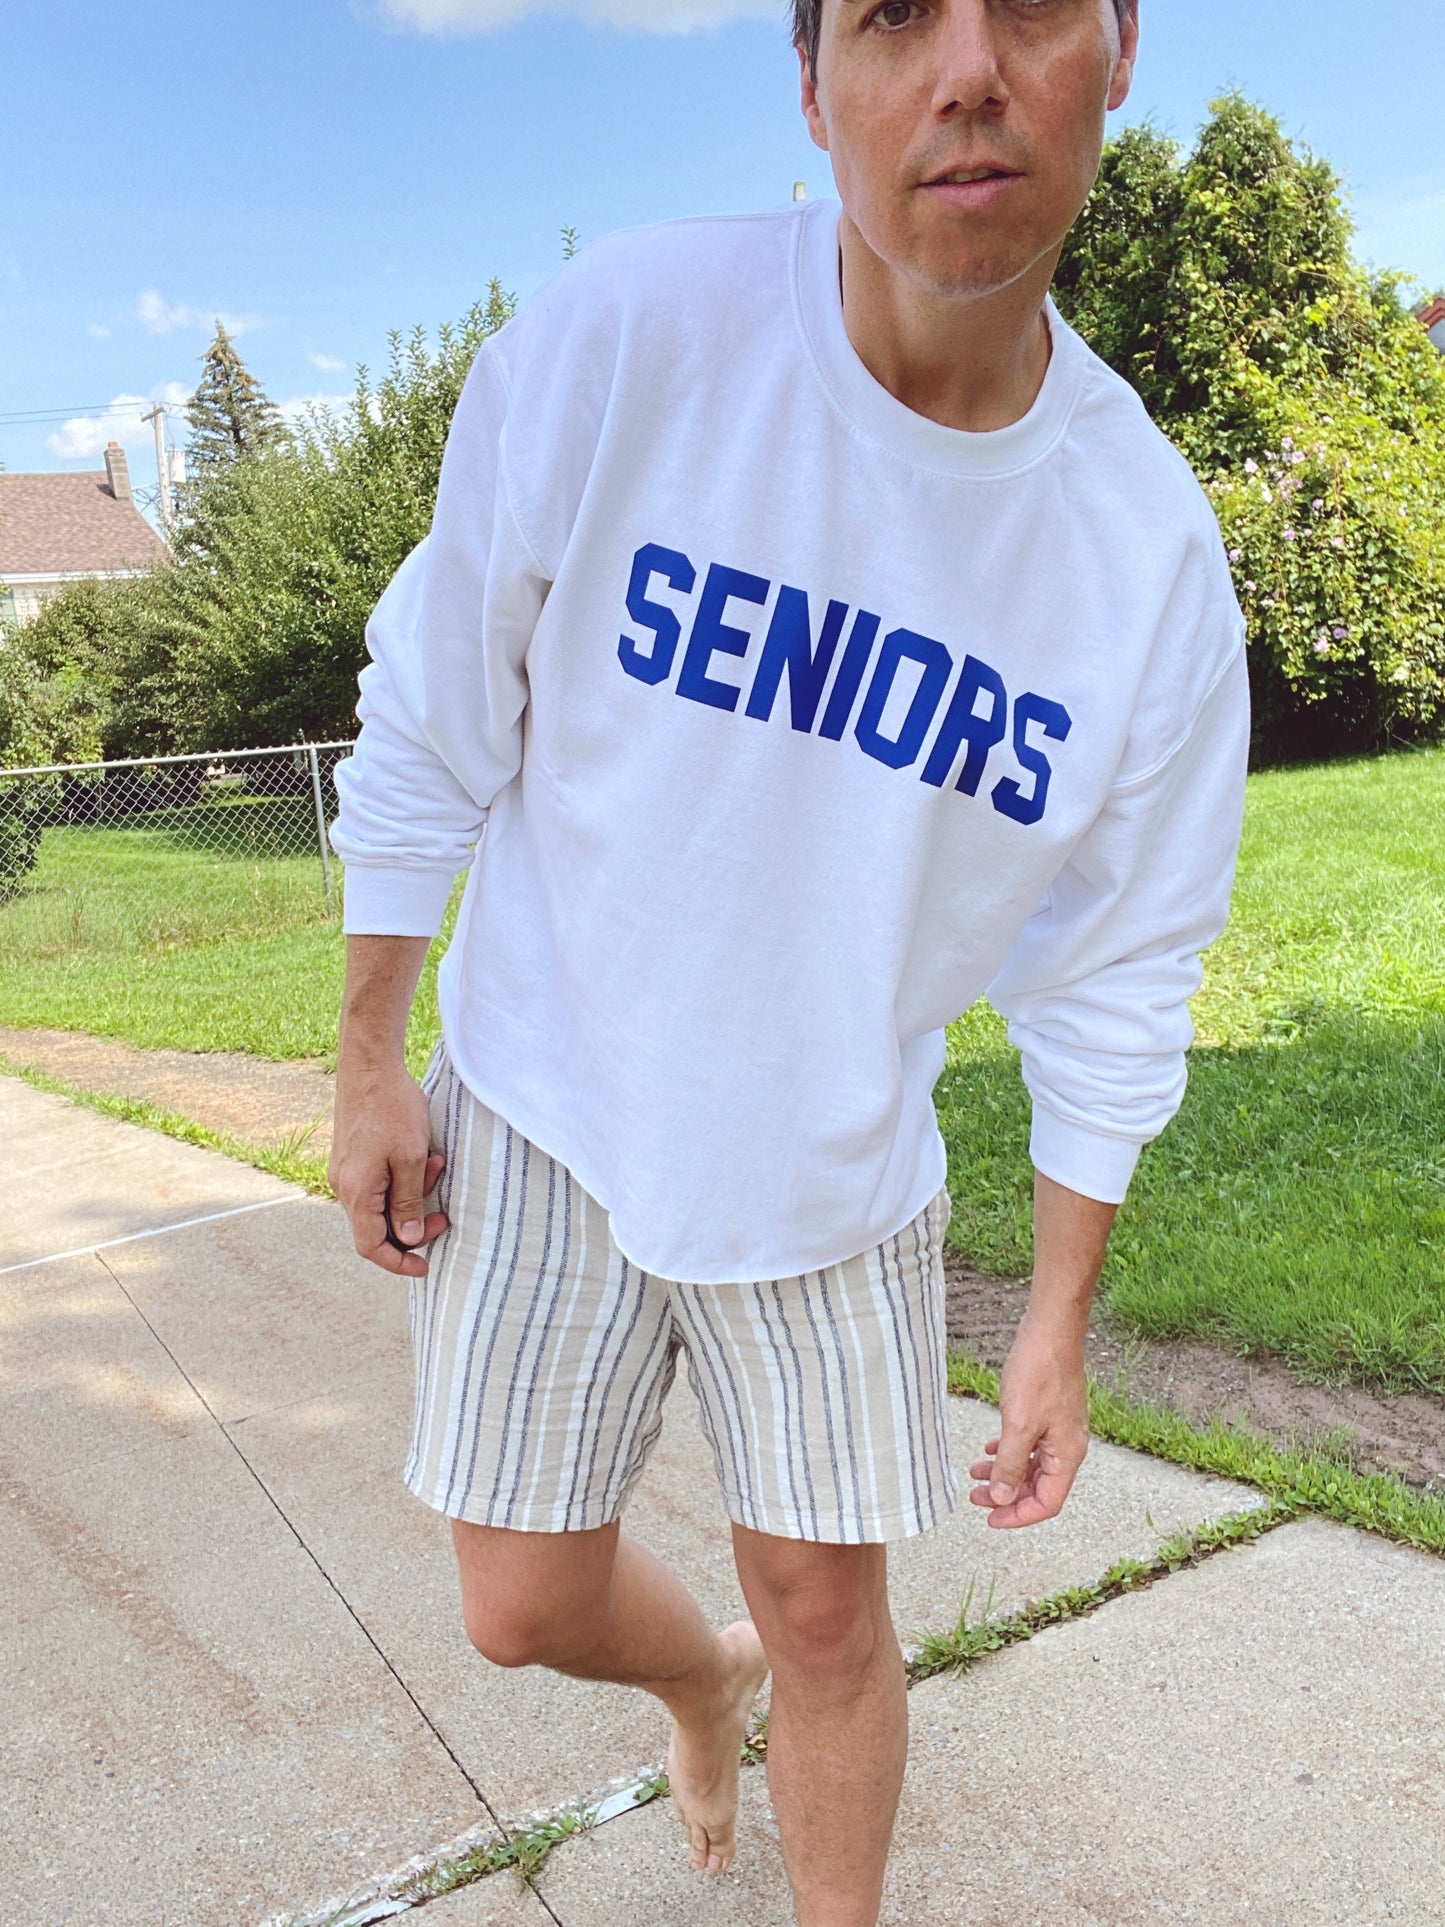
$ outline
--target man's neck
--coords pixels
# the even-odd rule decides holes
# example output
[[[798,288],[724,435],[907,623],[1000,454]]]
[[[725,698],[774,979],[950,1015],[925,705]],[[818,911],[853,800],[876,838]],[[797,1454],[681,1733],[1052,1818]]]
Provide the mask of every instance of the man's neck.
[[[875,379],[908,408],[946,426],[977,432],[1005,428],[1025,416],[1040,393],[1053,348],[1042,308],[1055,264],[1050,259],[1006,287],[980,296],[949,298],[931,295],[908,283],[873,251],[845,212],[840,219],[841,272],[844,324],[853,348]]]

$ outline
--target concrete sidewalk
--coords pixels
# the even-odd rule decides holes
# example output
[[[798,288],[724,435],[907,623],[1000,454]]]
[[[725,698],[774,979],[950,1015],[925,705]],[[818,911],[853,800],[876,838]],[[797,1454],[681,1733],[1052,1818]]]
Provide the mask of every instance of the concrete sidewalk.
[[[267,1917],[319,1918],[402,1863],[652,1769],[665,1749],[665,1717],[641,1695],[486,1667],[464,1640],[447,1528],[400,1486],[411,1407],[405,1290],[354,1258],[340,1212],[253,1171],[0,1078],[0,1136],[11,1149],[0,1185],[0,1639],[7,1699],[0,1735],[0,1812],[8,1848],[0,1919],[31,1927],[63,1922],[252,1927]],[[1331,1525],[1291,1524],[991,1658],[966,1677],[914,1689],[912,1754],[885,1919],[1087,1927],[1139,1922],[1444,1923],[1445,1563]],[[894,1599],[902,1633],[952,1625],[968,1587],[1002,1611],[1152,1550],[1165,1533],[1259,1503],[1249,1490],[1096,1442],[1062,1518],[1023,1534],[990,1533],[974,1508],[894,1557]],[[417,1911],[427,1927],[784,1924],[791,1919],[761,1770],[748,1770],[738,1870],[710,1886],[689,1878],[671,1805],[645,1806],[553,1851],[533,1896],[499,1873]],[[716,1618],[741,1610],[710,1460],[681,1387],[629,1526],[680,1570]],[[954,1462],[965,1469],[991,1431],[991,1409],[962,1399],[953,1406]],[[395,1918],[357,1904],[338,1919]]]

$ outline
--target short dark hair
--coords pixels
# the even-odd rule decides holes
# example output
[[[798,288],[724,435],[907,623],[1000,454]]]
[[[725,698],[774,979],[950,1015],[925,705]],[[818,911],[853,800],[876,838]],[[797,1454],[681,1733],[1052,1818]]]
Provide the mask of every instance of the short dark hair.
[[[792,0],[793,43],[802,46],[806,52],[810,73],[816,78],[816,65],[821,23],[822,0]],[[1113,0],[1121,23],[1136,0]]]

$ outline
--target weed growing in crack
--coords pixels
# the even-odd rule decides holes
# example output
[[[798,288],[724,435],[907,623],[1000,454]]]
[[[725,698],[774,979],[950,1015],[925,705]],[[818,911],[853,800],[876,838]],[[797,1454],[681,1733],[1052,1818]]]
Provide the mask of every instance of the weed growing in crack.
[[[973,1582],[969,1587],[959,1619],[950,1631],[916,1633],[906,1668],[910,1686],[941,1674],[960,1675],[984,1656],[1030,1639],[1044,1628],[1089,1615],[1112,1599],[1149,1586],[1157,1579],[1198,1563],[1227,1547],[1246,1543],[1299,1515],[1296,1506],[1269,1504],[1170,1535],[1147,1559],[1121,1558],[1093,1583],[1062,1588],[1028,1604],[1020,1612],[993,1617],[987,1605],[981,1617],[970,1622]]]

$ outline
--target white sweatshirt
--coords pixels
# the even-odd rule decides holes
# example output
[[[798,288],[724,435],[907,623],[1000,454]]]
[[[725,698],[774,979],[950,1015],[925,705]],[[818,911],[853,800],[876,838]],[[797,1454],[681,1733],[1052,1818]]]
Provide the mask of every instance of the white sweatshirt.
[[[1053,354],[1027,416],[995,433],[959,432],[912,412],[873,379],[850,345],[841,311],[835,202],[750,217],[690,220],[619,234],[585,249],[479,352],[450,430],[432,533],[389,584],[369,624],[357,751],[337,772],[348,932],[434,935],[458,871],[471,871],[440,985],[444,1030],[462,1081],[604,1203],[623,1254],[654,1275],[713,1284],[801,1274],[874,1246],[907,1224],[945,1181],[945,1154],[932,1103],[949,1023],[985,992],[1007,1018],[1032,1098],[1036,1168],[1093,1199],[1122,1200],[1141,1145],[1161,1132],[1182,1098],[1200,951],[1224,925],[1240,826],[1249,720],[1242,622],[1214,514],[1193,475],[1127,388],[1048,305]]]

